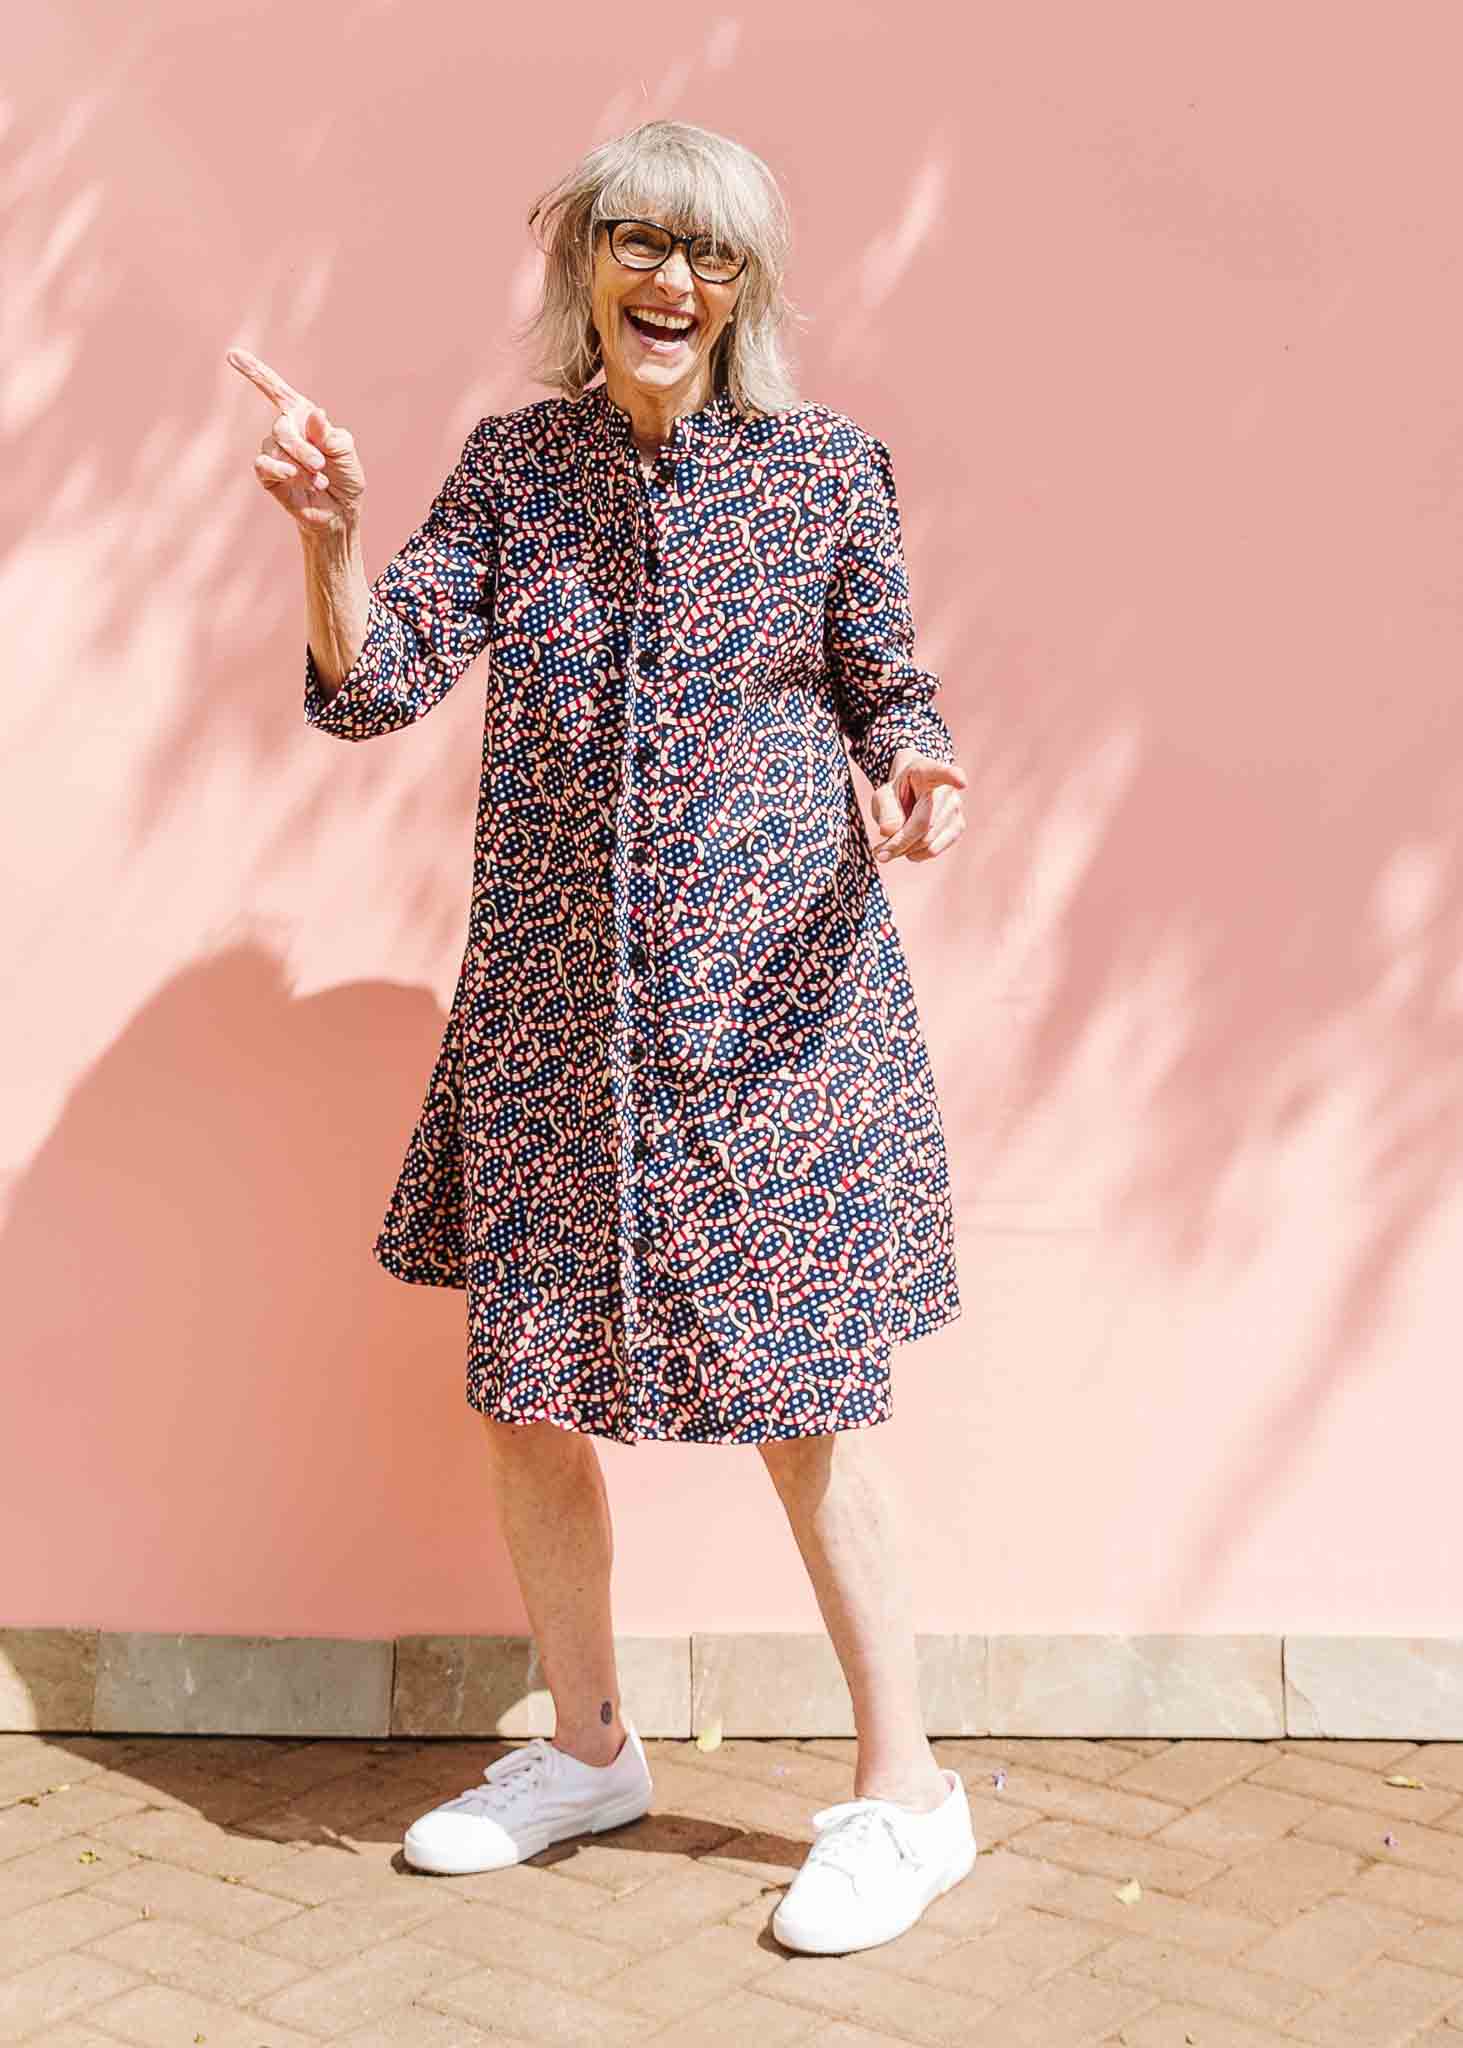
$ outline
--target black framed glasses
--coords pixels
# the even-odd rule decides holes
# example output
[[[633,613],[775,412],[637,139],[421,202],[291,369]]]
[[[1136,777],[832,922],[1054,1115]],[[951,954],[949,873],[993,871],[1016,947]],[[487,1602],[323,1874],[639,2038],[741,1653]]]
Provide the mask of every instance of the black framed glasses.
[[[690,269],[705,282],[726,283],[740,275],[749,260],[746,252],[730,249],[710,235],[676,236],[660,223],[634,218],[619,218],[599,223],[609,231],[611,252],[619,262],[631,269],[651,271],[662,267],[677,246],[685,246]]]

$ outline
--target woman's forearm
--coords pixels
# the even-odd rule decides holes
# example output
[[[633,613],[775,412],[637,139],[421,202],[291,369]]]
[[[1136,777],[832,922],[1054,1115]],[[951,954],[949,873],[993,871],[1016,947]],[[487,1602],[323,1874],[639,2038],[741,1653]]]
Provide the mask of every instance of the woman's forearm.
[[[327,696],[333,694],[359,657],[366,638],[370,592],[364,568],[359,520],[351,520],[338,531],[330,531],[318,538],[302,533],[305,572],[307,637],[319,678]]]

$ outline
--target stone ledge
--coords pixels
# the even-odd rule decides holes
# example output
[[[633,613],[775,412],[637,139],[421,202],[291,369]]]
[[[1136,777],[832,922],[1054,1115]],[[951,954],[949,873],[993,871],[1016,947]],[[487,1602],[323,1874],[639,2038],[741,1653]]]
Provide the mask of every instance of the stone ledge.
[[[389,1732],[395,1646],[388,1640],[103,1632],[99,1634],[93,1732],[355,1737],[384,1736]]]
[[[531,1636],[416,1636],[397,1639],[395,1684],[390,1733],[399,1736],[500,1736],[513,1739],[554,1733],[555,1711]],[[685,1638],[618,1637],[615,1644],[617,1669],[627,1709],[643,1736],[687,1737],[692,1733],[690,1669]]]
[[[1285,1637],[1283,1665],[1287,1734],[1301,1737],[1451,1741],[1463,1736],[1463,1639],[1320,1636]]]
[[[93,1629],[41,1628],[0,1628],[0,1729],[7,1731],[92,1732],[99,1633]]]
[[[992,1730],[1035,1736],[1148,1737],[1268,1740],[1287,1735],[1283,1705],[1283,1637],[1263,1635],[1092,1635],[991,1637],[988,1715]]]
[[[1463,1741],[1463,1638],[1122,1635],[998,1636],[921,1634],[916,1640],[926,1732],[932,1739],[961,1736],[1271,1739],[1283,1736],[1418,1741]],[[130,1633],[81,1629],[0,1629],[0,1731],[55,1733],[221,1734],[309,1737],[418,1736],[519,1738],[552,1732],[555,1716],[531,1637],[524,1636],[407,1636],[395,1640]],[[821,1633],[696,1633],[684,1637],[617,1637],[617,1660],[626,1707],[644,1737],[685,1738],[719,1720],[725,1737],[849,1737],[854,1733],[849,1696],[830,1641]]]

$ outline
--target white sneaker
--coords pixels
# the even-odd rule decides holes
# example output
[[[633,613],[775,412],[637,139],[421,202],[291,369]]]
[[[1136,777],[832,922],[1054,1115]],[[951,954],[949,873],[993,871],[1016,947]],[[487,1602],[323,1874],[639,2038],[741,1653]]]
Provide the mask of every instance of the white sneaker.
[[[965,1788],[956,1771],[946,1767],[941,1773],[951,1788],[942,1804],[924,1813],[878,1798],[853,1799],[814,1812],[815,1841],[772,1918],[772,1933],[783,1946],[812,1953],[837,1954],[871,1947],[899,1936],[917,1921],[927,1905],[969,1873],[978,1855]]]
[[[626,1737],[616,1758],[606,1767],[591,1766],[538,1737],[486,1766],[484,1780],[416,1820],[404,1835],[403,1854],[413,1868],[439,1874],[465,1874],[506,1867],[536,1854],[553,1842],[584,1832],[598,1832],[626,1824],[643,1815],[651,1804],[652,1782],[641,1739],[626,1719]]]

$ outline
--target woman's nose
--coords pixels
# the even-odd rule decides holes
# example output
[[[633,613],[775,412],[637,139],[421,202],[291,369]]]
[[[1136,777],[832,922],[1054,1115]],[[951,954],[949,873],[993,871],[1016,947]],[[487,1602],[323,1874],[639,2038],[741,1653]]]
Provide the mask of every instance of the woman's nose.
[[[693,284],[694,274],[690,268],[687,255],[683,248],[677,247],[671,251],[663,264],[658,268],[657,277],[669,287],[683,290]]]

